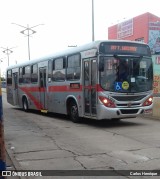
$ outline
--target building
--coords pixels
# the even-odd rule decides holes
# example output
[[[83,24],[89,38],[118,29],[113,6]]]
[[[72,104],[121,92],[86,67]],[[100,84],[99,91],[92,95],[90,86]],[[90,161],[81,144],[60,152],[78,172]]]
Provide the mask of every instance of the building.
[[[148,12],[130,19],[122,22],[118,24],[111,26],[108,29],[108,39],[117,39],[130,40],[141,41],[146,43],[149,44],[150,47],[153,54],[155,54],[160,53],[160,17],[154,15]]]

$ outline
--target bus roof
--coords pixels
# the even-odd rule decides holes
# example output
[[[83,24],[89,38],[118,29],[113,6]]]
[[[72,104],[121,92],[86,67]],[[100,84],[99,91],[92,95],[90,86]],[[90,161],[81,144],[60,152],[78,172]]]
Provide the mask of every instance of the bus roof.
[[[31,64],[35,64],[35,63],[51,59],[56,58],[63,56],[65,56],[76,53],[83,51],[89,50],[94,48],[97,49],[102,42],[127,42],[131,43],[147,45],[148,44],[146,44],[142,42],[135,41],[123,40],[97,40],[99,41],[95,41],[81,46],[72,48],[73,49],[69,49],[62,51],[58,52],[42,57],[31,60],[30,61],[26,60],[25,62],[14,65],[8,67],[7,70],[10,69],[19,67],[24,66]]]

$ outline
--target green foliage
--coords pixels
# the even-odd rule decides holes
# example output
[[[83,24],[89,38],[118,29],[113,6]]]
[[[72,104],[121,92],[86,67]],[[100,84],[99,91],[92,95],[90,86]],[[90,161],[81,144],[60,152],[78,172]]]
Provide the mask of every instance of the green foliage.
[[[5,81],[7,80],[3,77],[0,77],[1,79],[1,81]]]

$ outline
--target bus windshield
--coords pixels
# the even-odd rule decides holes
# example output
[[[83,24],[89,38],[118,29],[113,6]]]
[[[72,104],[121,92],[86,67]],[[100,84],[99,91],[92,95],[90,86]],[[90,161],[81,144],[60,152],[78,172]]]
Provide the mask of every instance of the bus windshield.
[[[108,91],[115,92],[131,93],[142,92],[152,90],[153,74],[152,66],[152,62],[151,58],[143,57],[120,56],[119,56],[118,55],[114,56],[101,56],[100,59],[99,69],[100,77],[100,84],[103,89]]]

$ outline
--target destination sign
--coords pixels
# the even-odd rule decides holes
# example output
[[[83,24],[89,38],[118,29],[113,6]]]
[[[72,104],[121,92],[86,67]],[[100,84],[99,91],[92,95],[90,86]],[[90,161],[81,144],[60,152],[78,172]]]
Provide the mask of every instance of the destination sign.
[[[149,46],[145,44],[134,43],[128,42],[120,42],[116,41],[118,42],[105,42],[101,43],[99,49],[100,53],[107,54],[121,55],[122,54],[126,55],[130,55],[147,56],[151,56],[151,54]]]
[[[136,52],[137,51],[137,47],[133,46],[122,46],[116,45],[112,45],[111,44],[110,49],[114,51],[114,50],[127,51]]]

